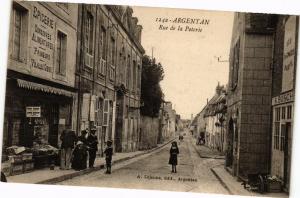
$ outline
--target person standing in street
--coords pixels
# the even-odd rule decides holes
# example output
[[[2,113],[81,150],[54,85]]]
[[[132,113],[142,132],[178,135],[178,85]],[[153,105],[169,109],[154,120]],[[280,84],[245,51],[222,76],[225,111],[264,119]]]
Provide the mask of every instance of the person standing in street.
[[[81,134],[78,138],[78,141],[80,141],[87,146],[87,139],[86,134],[87,136],[87,130],[83,130],[82,129]]]
[[[74,130],[72,130],[68,129],[63,131],[60,137],[61,142],[62,141],[61,145],[61,149],[60,158],[61,158],[60,163],[60,169],[64,170],[65,169],[69,170],[70,166],[72,152],[72,148],[73,149],[77,139]]]
[[[105,154],[106,165],[107,171],[104,173],[108,174],[111,174],[111,166],[113,151],[112,145],[112,141],[108,140],[107,142],[107,146],[104,152]]]
[[[98,139],[96,135],[95,136],[96,130],[96,128],[92,128],[88,137],[87,138],[87,143],[89,148],[88,152],[89,150],[89,168],[93,168],[94,166],[95,159],[96,157],[96,153],[98,149]]]
[[[177,142],[175,141],[171,143],[173,144],[172,145],[170,149],[170,153],[169,164],[173,165],[172,166],[172,173],[177,173],[176,166],[178,162],[177,157],[178,153],[179,155],[179,150],[177,144]]]
[[[84,143],[80,141],[78,141],[72,155],[72,168],[78,171],[81,170],[86,169],[87,167],[87,154],[88,154],[86,145],[84,145]]]

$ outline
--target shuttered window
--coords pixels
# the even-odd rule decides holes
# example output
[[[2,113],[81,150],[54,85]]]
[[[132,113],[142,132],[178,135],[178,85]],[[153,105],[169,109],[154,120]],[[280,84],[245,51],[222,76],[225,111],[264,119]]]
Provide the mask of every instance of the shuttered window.
[[[108,126],[109,120],[109,101],[108,99],[104,99],[104,103],[103,114],[103,126]]]
[[[66,58],[67,40],[67,35],[59,31],[58,30],[57,37],[57,41],[56,58],[56,73],[65,76],[66,74]]]

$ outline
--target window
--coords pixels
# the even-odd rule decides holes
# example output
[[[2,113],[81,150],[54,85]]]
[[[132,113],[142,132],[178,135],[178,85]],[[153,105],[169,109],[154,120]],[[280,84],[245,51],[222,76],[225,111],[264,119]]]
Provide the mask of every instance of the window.
[[[133,64],[133,80],[132,78],[133,86],[132,87],[135,92],[137,84],[137,78],[136,80],[137,76],[137,74],[136,76],[137,72],[136,62],[134,59]]]
[[[104,60],[106,60],[106,30],[102,25],[100,28],[100,35],[99,44],[100,58]]]
[[[109,120],[109,101],[108,99],[104,99],[104,103],[103,114],[103,126],[108,126]]]
[[[112,82],[114,80],[115,74],[115,68],[111,66],[109,72],[109,78]]]
[[[274,137],[274,141],[273,139],[274,143],[273,147],[274,145],[274,149],[278,150],[279,148],[279,137],[280,127],[280,123],[279,122],[275,122],[275,126]]]
[[[282,113],[281,111],[281,117],[282,119],[286,119],[286,107],[282,107],[282,111],[281,109]]]
[[[66,54],[67,42],[67,38],[66,34],[62,33],[63,32],[58,31],[57,36],[57,41],[56,58],[56,73],[65,76],[66,74]]]
[[[99,97],[97,97],[96,100],[95,116],[95,125],[98,126],[102,126],[103,118],[103,99]]]
[[[280,151],[284,151],[285,143],[285,139],[286,125],[284,124],[281,125],[280,141]]]
[[[139,64],[138,66],[137,80],[137,88],[138,92],[140,92],[141,84],[141,69]]]
[[[116,50],[115,40],[112,36],[110,42],[111,42],[110,49],[111,47],[110,52],[110,64],[113,66],[117,65],[116,64],[116,56],[115,58]]]
[[[232,57],[233,59],[231,64],[232,64],[231,82],[231,88],[233,89],[237,86],[238,82],[239,68],[239,59],[240,45],[240,41],[238,40],[233,50],[233,57]]]
[[[86,52],[90,54],[91,56],[93,53],[93,17],[90,12],[87,12],[86,24],[85,39],[85,44]]]
[[[274,126],[274,130],[273,145],[274,149],[278,150],[279,148],[279,143],[280,139],[279,141],[280,127],[280,117],[281,119],[280,112],[281,108],[280,107],[276,107],[278,108],[275,108],[274,115],[274,121],[275,119]]]
[[[280,107],[276,108],[275,109],[275,121],[278,122],[280,121]]]
[[[130,83],[131,73],[131,63],[130,65],[131,61],[130,55],[129,54],[127,60],[127,64],[126,79],[126,86],[129,90]]]
[[[287,108],[287,119],[291,119],[292,117],[292,107],[290,104]]]
[[[11,57],[16,60],[23,62],[26,60],[25,50],[27,34],[27,19],[28,11],[22,7],[17,4],[16,3],[13,7],[12,16],[12,42]]]

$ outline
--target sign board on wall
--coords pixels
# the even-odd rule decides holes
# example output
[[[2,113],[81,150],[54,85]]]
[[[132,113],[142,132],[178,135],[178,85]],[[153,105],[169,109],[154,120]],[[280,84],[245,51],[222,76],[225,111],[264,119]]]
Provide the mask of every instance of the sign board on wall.
[[[291,91],[294,87],[294,78],[295,58],[296,37],[296,16],[290,16],[286,22],[285,27],[284,43],[283,58],[283,62],[282,83],[282,92]]]
[[[273,106],[276,105],[287,103],[295,101],[294,100],[294,93],[295,92],[291,91],[280,95],[273,98],[272,99],[272,104]]]
[[[29,106],[27,107],[26,108],[26,117],[32,117],[37,118],[41,117],[41,107]]]
[[[42,75],[52,78],[54,60],[55,42],[56,37],[55,32],[55,21],[53,15],[46,9],[42,6],[35,5],[33,8],[31,15],[31,33],[30,37],[31,41],[30,56],[30,65],[33,72],[37,72]]]

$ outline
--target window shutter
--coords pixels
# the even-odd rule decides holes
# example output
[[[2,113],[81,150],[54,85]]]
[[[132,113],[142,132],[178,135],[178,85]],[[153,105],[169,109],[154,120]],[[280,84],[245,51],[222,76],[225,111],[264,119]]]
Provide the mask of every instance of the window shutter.
[[[85,93],[83,94],[82,109],[82,113],[81,118],[82,116],[82,121],[88,121],[89,105],[90,95],[89,93]]]
[[[61,57],[62,55],[61,70],[61,74],[66,75],[66,68],[67,64],[66,64],[67,48],[67,36],[65,35],[63,35],[62,42],[62,46],[60,47],[62,47],[61,51],[62,49]]]
[[[96,96],[94,95],[93,94],[91,98],[90,109],[90,121],[95,121],[95,116],[96,102]]]
[[[104,102],[103,118],[103,126],[108,126],[109,120],[109,100],[107,99],[105,99]]]

